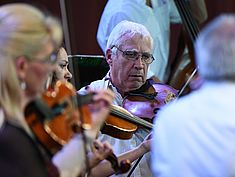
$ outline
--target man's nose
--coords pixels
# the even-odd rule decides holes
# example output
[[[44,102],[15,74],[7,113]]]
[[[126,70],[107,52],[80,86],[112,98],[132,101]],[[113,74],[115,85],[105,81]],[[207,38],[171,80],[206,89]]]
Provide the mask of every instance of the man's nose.
[[[142,59],[142,55],[140,54],[139,54],[136,59],[135,62],[135,66],[142,69],[144,67],[144,63]]]

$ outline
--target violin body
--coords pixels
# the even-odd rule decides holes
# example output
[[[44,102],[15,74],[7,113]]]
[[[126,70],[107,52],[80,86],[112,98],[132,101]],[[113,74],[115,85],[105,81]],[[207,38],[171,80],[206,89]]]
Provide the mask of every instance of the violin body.
[[[151,130],[153,126],[151,122],[156,115],[159,109],[167,103],[172,100],[176,98],[178,91],[170,86],[163,84],[155,83],[151,80],[147,80],[145,86],[144,84],[144,89],[139,89],[136,91],[126,93],[126,95],[123,100],[123,108],[118,106],[113,105],[111,108],[111,113],[108,117],[102,130],[102,133],[104,133],[119,139],[130,139],[138,128],[140,126]]]
[[[113,137],[120,139],[130,139],[133,135],[133,133],[137,130],[138,126],[131,121],[130,120],[126,120],[125,117],[129,117],[128,118],[132,116],[129,112],[121,107],[113,105],[112,105],[110,114],[106,120],[104,125],[102,129],[102,133],[107,134]]]
[[[123,101],[123,107],[127,110],[134,115],[152,122],[153,118],[157,115],[157,113],[160,109],[163,106],[170,101],[176,98],[177,94],[178,91],[172,87],[171,86],[159,83],[153,83],[148,89],[141,93],[135,94],[128,94]]]
[[[43,120],[46,116],[43,112],[43,111],[35,109],[36,106],[34,105],[40,104],[38,100],[34,100],[28,104],[25,110],[25,115],[26,121],[39,143],[51,154],[53,154],[57,152],[62,146],[59,142],[55,141],[52,137],[48,135],[44,128],[44,120]],[[49,115],[51,115],[50,112]]]
[[[25,112],[25,119],[29,126],[32,130],[36,137],[43,146],[53,154],[63,147],[72,137],[75,133],[80,131],[80,127],[81,123],[79,119],[78,109],[75,109],[74,105],[71,99],[76,93],[71,84],[63,84],[60,82],[58,82],[54,90],[48,90],[42,94],[42,99],[38,99],[33,101],[26,107]]]
[[[25,117],[26,121],[36,137],[40,143],[49,153],[54,154],[62,148],[72,137],[76,133],[81,133],[81,129],[90,129],[92,121],[89,109],[86,105],[91,102],[93,94],[89,94],[82,96],[76,95],[76,92],[74,88],[71,84],[58,81],[56,84],[54,89],[50,89],[43,93],[42,99],[38,99],[33,101],[29,103],[25,110]],[[112,164],[112,168],[114,169],[116,174],[120,174],[125,173],[130,169],[131,165],[130,160],[123,160],[119,163],[117,158],[113,152],[106,159]]]

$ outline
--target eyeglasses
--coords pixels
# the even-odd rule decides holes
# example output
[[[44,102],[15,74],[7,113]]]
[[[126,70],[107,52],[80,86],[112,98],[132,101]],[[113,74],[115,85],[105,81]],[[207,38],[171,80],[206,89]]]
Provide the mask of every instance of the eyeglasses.
[[[56,63],[57,61],[57,54],[55,53],[53,53],[43,59],[34,58],[34,60],[34,61],[47,64],[52,64],[52,65]],[[32,57],[24,56],[28,59],[33,59]]]
[[[139,56],[141,56],[141,59],[144,63],[149,64],[153,62],[154,60],[154,58],[152,54],[145,52],[141,53],[143,52],[132,51],[130,50],[126,50],[124,51],[120,49],[116,46],[114,46],[110,48],[112,49],[114,47],[118,50],[121,52],[122,52],[122,56],[127,59],[129,60],[136,61],[134,60],[138,60]]]
[[[47,57],[42,60],[40,60],[41,62],[49,64],[55,64],[57,61],[57,54],[55,53],[50,54],[48,57]]]

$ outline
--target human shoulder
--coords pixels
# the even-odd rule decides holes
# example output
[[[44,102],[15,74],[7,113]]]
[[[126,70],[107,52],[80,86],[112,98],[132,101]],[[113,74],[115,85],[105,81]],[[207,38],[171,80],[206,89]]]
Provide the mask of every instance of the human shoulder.
[[[94,90],[96,90],[106,88],[107,85],[104,77],[102,80],[97,80],[92,82],[88,85],[83,87],[76,92],[80,94],[84,94],[86,93],[88,88]]]
[[[104,16],[107,18],[108,18],[113,21],[114,20],[120,21],[120,19],[125,20],[133,20],[133,14],[135,14],[142,11],[148,7],[142,2],[141,2],[137,0],[117,0],[119,1],[113,0],[109,0],[105,7],[104,11],[102,16]]]
[[[109,0],[106,5],[104,9],[103,14],[104,15],[117,14],[115,13],[121,12],[125,13],[124,8],[123,9],[125,2],[126,1],[121,0],[115,1],[117,0]]]

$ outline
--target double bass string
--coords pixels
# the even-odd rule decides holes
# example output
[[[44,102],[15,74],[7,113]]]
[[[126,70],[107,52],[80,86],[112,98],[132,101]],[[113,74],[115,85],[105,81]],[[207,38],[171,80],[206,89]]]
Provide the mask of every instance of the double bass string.
[[[199,29],[196,23],[194,17],[193,19],[192,13],[188,10],[190,10],[190,6],[189,8],[188,4],[186,4],[185,0],[179,0],[179,5],[181,9],[182,14],[183,14],[188,27],[189,33],[191,36],[191,40],[194,41],[195,41],[196,38],[199,31]]]
[[[182,19],[182,21],[183,21],[192,41],[194,41],[196,38],[199,31],[199,29],[196,23],[194,17],[193,19],[192,13],[191,13],[189,8],[185,1],[186,0],[175,0],[175,3],[178,8],[178,10]]]
[[[194,38],[192,33],[190,27],[189,19],[187,17],[185,13],[185,10],[182,4],[183,3],[179,1],[181,0],[175,0],[175,3],[177,7],[178,11],[183,22],[183,24],[185,24],[184,26],[187,31],[189,35],[191,40],[195,39]]]
[[[192,42],[194,42],[196,38],[198,33],[199,33],[199,28],[194,19],[191,12],[190,13],[190,8],[186,2],[185,0],[175,0],[175,4],[176,4],[178,10],[184,25],[190,37]],[[180,90],[180,94],[179,92],[178,97],[181,95],[187,86],[193,78],[196,73],[198,68],[196,66],[193,71],[189,77],[186,82]]]
[[[188,10],[190,10],[190,7],[186,3],[185,1],[181,1],[182,7],[185,12],[185,14],[188,20],[188,26],[189,26],[191,30],[191,34],[193,35],[193,40],[191,41],[195,41],[196,38],[199,31],[198,27],[193,16],[192,17],[192,13]]]

